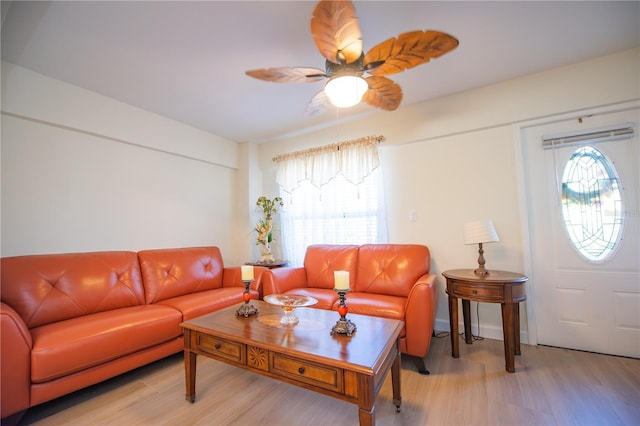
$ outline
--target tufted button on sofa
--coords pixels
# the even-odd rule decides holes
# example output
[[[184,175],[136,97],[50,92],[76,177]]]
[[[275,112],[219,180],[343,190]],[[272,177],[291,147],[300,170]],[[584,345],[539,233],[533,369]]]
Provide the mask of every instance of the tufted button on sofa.
[[[338,296],[334,289],[334,271],[343,270],[350,272],[350,291],[347,295],[348,312],[403,320],[405,325],[400,338],[401,353],[412,356],[420,374],[428,374],[423,359],[428,352],[434,327],[437,304],[436,276],[430,273],[430,251],[425,245],[399,244],[368,244],[364,245],[312,245],[307,248],[303,266],[272,269],[263,276],[263,294],[294,294],[312,296],[319,301],[313,308],[337,310],[339,305]]]
[[[135,251],[122,251],[17,256],[1,258],[0,350],[1,423],[17,421],[26,409],[181,351],[184,346],[180,322],[241,302],[244,290],[240,267],[224,267],[220,251],[216,246]],[[268,269],[256,267],[251,290],[252,298],[261,298],[261,274]]]

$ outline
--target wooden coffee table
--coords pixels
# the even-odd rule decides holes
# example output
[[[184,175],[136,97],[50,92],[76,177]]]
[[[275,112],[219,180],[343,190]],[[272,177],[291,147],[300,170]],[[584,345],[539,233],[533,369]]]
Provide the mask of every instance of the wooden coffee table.
[[[186,399],[192,403],[195,399],[196,367],[197,355],[203,355],[260,374],[356,404],[359,408],[359,421],[361,425],[375,425],[375,401],[388,371],[392,372],[393,404],[400,410],[401,401],[399,335],[403,325],[403,321],[351,314],[347,317],[357,325],[357,331],[351,336],[330,334],[331,328],[339,318],[338,312],[309,308],[298,308],[295,312],[301,322],[295,326],[284,327],[278,323],[282,310],[259,300],[252,302],[259,309],[258,314],[246,318],[235,314],[237,306],[233,306],[182,323],[185,340],[184,356],[185,362]]]

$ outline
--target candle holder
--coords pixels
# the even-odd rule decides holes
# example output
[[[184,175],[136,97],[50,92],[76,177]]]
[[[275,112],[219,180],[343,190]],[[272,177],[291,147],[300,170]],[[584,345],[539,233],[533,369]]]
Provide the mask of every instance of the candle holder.
[[[250,288],[250,284],[255,280],[242,280],[245,287],[243,295],[244,302],[237,310],[235,315],[247,317],[258,313],[258,309],[254,305],[250,304],[251,296],[249,288]]]
[[[346,318],[348,311],[348,307],[346,301],[346,294],[350,289],[341,289],[333,288],[338,293],[339,297],[339,304],[338,313],[340,314],[340,318],[332,328],[331,331],[331,335],[338,334],[345,334],[350,337],[357,328],[355,324]]]

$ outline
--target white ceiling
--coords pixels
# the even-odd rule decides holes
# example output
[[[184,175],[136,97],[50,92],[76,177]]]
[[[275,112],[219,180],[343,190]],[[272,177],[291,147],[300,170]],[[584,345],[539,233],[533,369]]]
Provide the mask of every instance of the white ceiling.
[[[336,113],[333,108],[314,118],[305,117],[306,104],[324,83],[281,84],[259,81],[243,74],[248,69],[284,66],[302,66],[324,68],[324,59],[317,51],[308,28],[315,1],[68,1],[40,2],[3,0],[2,59],[46,75],[188,124],[234,141],[262,142],[335,123]],[[444,31],[460,39],[459,48],[422,66],[389,77],[402,87],[404,95],[403,106],[634,47],[640,44],[640,1],[538,1],[528,2],[446,1],[355,1],[366,52],[378,43],[404,32],[429,29]],[[340,117],[364,114],[393,114],[363,105],[340,111]]]

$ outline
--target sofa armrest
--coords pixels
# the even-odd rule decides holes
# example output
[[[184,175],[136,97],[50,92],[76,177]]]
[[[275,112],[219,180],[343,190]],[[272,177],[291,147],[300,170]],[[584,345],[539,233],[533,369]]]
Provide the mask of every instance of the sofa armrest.
[[[306,271],[304,267],[287,267],[272,269],[265,273],[263,281],[263,289],[264,295],[275,294],[281,294],[295,288],[300,288],[307,287]]]
[[[242,280],[242,274],[240,265],[233,267],[226,267],[223,269],[222,286],[225,287],[244,287],[244,284]],[[265,267],[254,266],[254,281],[251,283],[250,288],[259,293],[261,300],[263,292],[263,285],[264,275],[269,269]]]
[[[0,342],[0,373],[1,417],[3,418],[27,409],[30,404],[30,388],[31,384],[30,369],[31,350],[33,345],[31,335],[25,323],[15,310],[5,303],[0,303],[0,327],[1,331]]]
[[[437,306],[437,295],[436,274],[426,274],[419,278],[412,288],[407,299],[405,318],[406,334],[412,338],[407,338],[407,343],[406,354],[423,357],[427,354],[433,332],[435,322]]]

